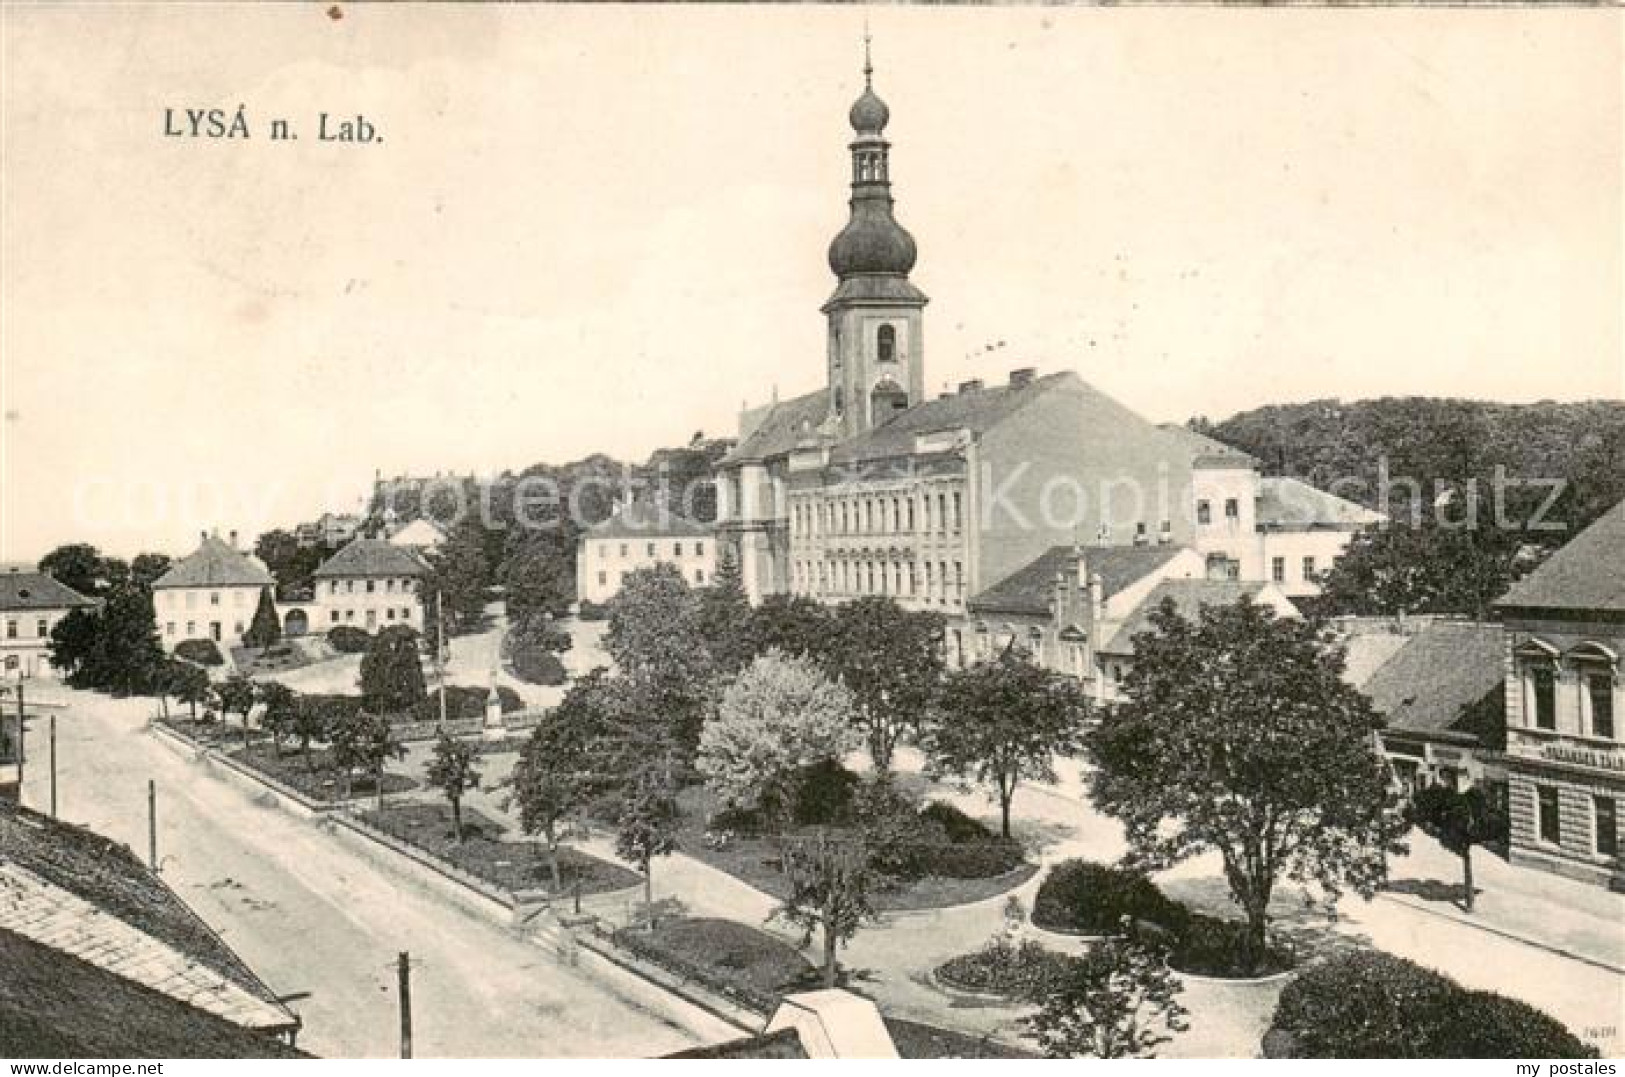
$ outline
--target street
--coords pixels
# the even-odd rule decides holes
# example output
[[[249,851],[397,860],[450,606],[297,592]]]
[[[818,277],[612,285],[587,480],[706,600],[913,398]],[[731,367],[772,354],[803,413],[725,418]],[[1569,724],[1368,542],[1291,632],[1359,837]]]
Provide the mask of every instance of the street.
[[[119,700],[50,686],[39,695],[69,704],[58,723],[59,816],[124,842],[144,858],[147,850],[146,782],[155,779],[158,790],[158,846],[163,878],[281,995],[309,994],[290,1002],[306,1023],[298,1045],[328,1057],[394,1057],[398,1052],[396,953],[411,952],[415,1057],[616,1057],[657,1055],[692,1045],[690,1035],[616,997],[595,982],[556,966],[545,951],[438,897],[361,863],[309,822],[259,803],[195,768],[142,731],[152,700]],[[44,811],[49,797],[46,726],[42,720],[31,728],[25,803]]]

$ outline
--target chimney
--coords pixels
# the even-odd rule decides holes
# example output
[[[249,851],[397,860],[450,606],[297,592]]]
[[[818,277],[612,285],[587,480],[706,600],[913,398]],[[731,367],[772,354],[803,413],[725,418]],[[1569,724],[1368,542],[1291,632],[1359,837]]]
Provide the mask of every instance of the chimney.
[[[200,540],[205,542],[209,539],[209,534],[207,530],[200,530]]]
[[[983,381],[980,379],[972,379],[960,383],[958,390],[960,394],[972,391],[977,391],[983,389]]]
[[[239,548],[238,543],[238,532],[234,529],[228,533],[230,547],[235,551]]]
[[[1009,386],[1014,389],[1029,385],[1034,379],[1037,369],[1029,366],[1011,371],[1009,377]]]

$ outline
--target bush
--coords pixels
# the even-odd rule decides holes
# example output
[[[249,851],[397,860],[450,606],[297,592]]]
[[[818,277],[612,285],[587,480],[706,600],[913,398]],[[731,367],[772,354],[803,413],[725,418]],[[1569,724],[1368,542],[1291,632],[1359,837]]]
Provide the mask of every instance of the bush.
[[[1304,971],[1280,993],[1269,1037],[1277,1045],[1288,1036],[1294,1056],[1313,1058],[1455,1058],[1593,1058],[1597,1054],[1549,1016],[1529,1006],[1486,992],[1468,992],[1450,979],[1408,961],[1379,952],[1358,952],[1336,956]]]
[[[1033,940],[1024,940],[1015,945],[1003,938],[996,938],[980,950],[953,958],[936,969],[937,978],[949,986],[969,991],[1002,995],[1010,998],[1031,999],[1041,997],[1053,977],[1064,971],[1069,960],[1067,956],[1050,950]]]
[[[911,881],[930,876],[958,879],[990,878],[1013,870],[1024,862],[1024,854],[1019,844],[996,837],[978,823],[950,806],[937,804],[920,809],[915,801],[887,780],[871,780],[858,787],[852,811],[860,821],[870,852],[870,866],[882,875],[898,881]]]
[[[178,657],[203,666],[218,666],[223,664],[224,659],[219,647],[210,639],[190,639],[179,642],[174,652]]]
[[[512,642],[510,657],[514,675],[528,683],[547,686],[562,685],[566,679],[566,673],[563,664],[554,653],[530,643],[517,639]]]
[[[582,600],[579,604],[577,618],[581,621],[600,621],[607,620],[609,613],[608,604],[600,604]]]
[[[850,821],[855,794],[859,781],[858,776],[833,760],[826,760],[803,768],[796,777],[791,816],[797,825],[844,825]]]
[[[1141,873],[1082,860],[1070,860],[1056,866],[1043,881],[1035,898],[1031,919],[1036,926],[1055,931],[1099,935],[1119,933],[1123,918],[1151,923],[1182,936],[1190,914],[1178,903],[1166,897],[1152,881]]]
[[[994,841],[994,833],[985,825],[949,803],[933,800],[920,811],[921,818],[941,825],[951,843]]]
[[[495,688],[502,714],[507,714],[524,709],[524,703],[516,691],[507,685],[500,685]]]
[[[921,850],[916,864],[920,875],[956,879],[977,879],[990,878],[1005,874],[1021,866],[1025,861],[1024,851],[1018,843],[1001,839],[943,844]]]
[[[362,629],[351,626],[341,625],[328,630],[326,637],[330,645],[338,652],[347,654],[367,652],[371,642],[371,635]]]
[[[1295,964],[1291,954],[1270,946],[1263,957],[1250,970],[1243,962],[1248,924],[1240,920],[1223,919],[1186,911],[1186,920],[1174,940],[1168,956],[1168,964],[1177,971],[1222,978],[1234,978],[1264,976],[1287,970]]]

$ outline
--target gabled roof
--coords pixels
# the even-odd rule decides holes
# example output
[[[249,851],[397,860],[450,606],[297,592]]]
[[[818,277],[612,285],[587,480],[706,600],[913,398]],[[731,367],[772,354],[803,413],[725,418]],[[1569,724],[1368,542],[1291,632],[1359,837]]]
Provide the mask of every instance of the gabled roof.
[[[1260,480],[1256,509],[1256,524],[1262,530],[1352,529],[1380,522],[1382,515],[1353,502],[1322,491],[1299,480],[1288,477],[1265,477]]]
[[[0,573],[0,610],[7,611],[40,610],[87,607],[95,604],[93,600],[82,595],[47,574],[36,571],[8,570]]]
[[[797,1029],[786,1028],[780,1030],[741,1038],[720,1043],[691,1048],[663,1056],[672,1059],[749,1059],[766,1060],[805,1059],[809,1058]]]
[[[1248,453],[1177,423],[1162,424],[1161,428],[1181,441],[1193,452],[1192,463],[1193,467],[1218,469],[1233,468],[1255,468],[1259,462]]]
[[[1177,579],[1161,581],[1126,618],[1109,640],[1099,648],[1101,652],[1118,655],[1132,655],[1134,651],[1132,640],[1135,635],[1156,630],[1150,616],[1166,600],[1171,600],[1177,612],[1188,621],[1198,620],[1202,607],[1230,605],[1245,597],[1258,601],[1270,585],[1261,582],[1199,579]]]
[[[968,389],[916,404],[868,431],[837,445],[831,453],[830,464],[836,466],[913,455],[918,435],[964,429],[975,435],[989,430],[1044,393],[1066,386],[1082,388],[1091,393],[1095,393],[1071,372],[1058,372],[1014,386],[1008,384]]]
[[[613,538],[618,537],[645,538],[675,536],[705,537],[712,533],[711,527],[671,511],[665,506],[643,501],[633,501],[623,506],[607,519],[588,529],[586,535],[591,538]]]
[[[19,915],[25,903],[56,891],[48,906],[59,911],[80,903],[102,919],[125,925],[184,959],[226,980],[240,996],[235,1003],[243,1011],[253,1010],[252,1001],[282,1013],[284,1025],[295,1022],[273,993],[223,941],[188,906],[124,846],[85,829],[54,820],[0,800],[0,882],[0,915]],[[258,1023],[277,1022],[268,1012],[261,1012]],[[73,929],[72,921],[62,924],[64,932]]]
[[[8,930],[0,929],[0,1048],[12,1058],[264,1058],[287,1059],[310,1057],[264,1033],[254,1032],[74,956]]]
[[[966,604],[971,610],[1039,615],[1047,615],[1057,574],[1071,572],[1079,547],[1067,545],[1052,547],[1034,560],[975,596]],[[1182,552],[1183,547],[1167,546],[1101,546],[1080,548],[1089,573],[1102,576],[1103,597],[1109,597],[1156,571]]]
[[[823,423],[827,415],[828,393],[821,389],[772,405],[767,414],[750,434],[741,439],[740,443],[718,463],[718,467],[758,462],[787,453],[811,430]]]
[[[1527,608],[1584,611],[1625,611],[1625,501],[1608,510],[1514,586],[1496,605],[1503,609]]]
[[[1406,639],[1403,645],[1371,675],[1362,688],[1391,729],[1419,732],[1443,732],[1451,730],[1467,711],[1493,694],[1500,695],[1504,691],[1503,628],[1493,624],[1434,621]]]
[[[408,547],[395,545],[384,539],[358,538],[353,540],[325,561],[313,574],[314,578],[412,577],[425,575],[428,566]]]
[[[152,584],[154,589],[200,587],[251,586],[270,586],[274,582],[270,573],[254,559],[235,549],[215,535],[206,535],[196,551],[178,561]]]

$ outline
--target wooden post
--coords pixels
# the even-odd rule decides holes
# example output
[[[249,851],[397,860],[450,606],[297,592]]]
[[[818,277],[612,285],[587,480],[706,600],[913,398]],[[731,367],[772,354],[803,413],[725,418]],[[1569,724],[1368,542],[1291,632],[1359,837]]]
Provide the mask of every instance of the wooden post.
[[[400,1020],[400,1056],[403,1060],[412,1058],[412,1027],[410,981],[410,965],[409,952],[398,953],[397,965]]]
[[[56,716],[53,712],[49,717],[49,813],[52,818],[56,818],[58,807],[57,784],[57,729]]]
[[[18,777],[17,794],[17,802],[20,807],[24,804],[26,748],[26,725],[23,681],[19,679],[16,686],[18,739],[17,744],[17,773]]]
[[[149,866],[151,871],[156,874],[160,871],[157,854],[156,801],[155,780],[148,779],[148,810]]]

